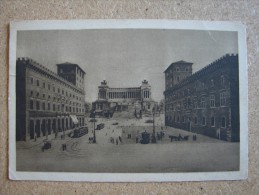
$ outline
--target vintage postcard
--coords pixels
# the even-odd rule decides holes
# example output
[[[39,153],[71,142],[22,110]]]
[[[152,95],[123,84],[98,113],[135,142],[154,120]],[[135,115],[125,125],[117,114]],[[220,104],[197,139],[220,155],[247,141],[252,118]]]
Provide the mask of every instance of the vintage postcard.
[[[28,21],[14,22],[10,23],[9,84],[9,178],[15,180],[81,181],[96,182],[151,182],[218,180],[231,180],[246,179],[248,172],[248,117],[246,41],[245,28],[241,23],[192,21],[148,20],[74,20],[70,21]]]

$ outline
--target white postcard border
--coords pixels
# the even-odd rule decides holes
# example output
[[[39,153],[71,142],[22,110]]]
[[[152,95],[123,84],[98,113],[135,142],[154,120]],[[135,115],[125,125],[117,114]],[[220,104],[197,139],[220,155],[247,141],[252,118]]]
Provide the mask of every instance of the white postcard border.
[[[66,20],[52,20],[36,20],[34,21],[17,21],[11,22],[10,27],[9,58],[9,145],[9,178],[13,180],[34,180],[57,181],[76,181],[99,182],[166,182],[177,181],[232,180],[246,179],[248,176],[248,90],[246,37],[245,27],[240,22],[220,22],[198,21],[184,21],[162,20]],[[15,89],[16,67],[16,53],[17,31],[26,30],[65,30],[92,29],[173,29],[196,30],[238,31],[239,76],[240,110],[240,171],[220,172],[208,172],[186,173],[82,173],[60,172],[24,172],[16,171],[16,142],[15,138],[16,116],[16,96]]]

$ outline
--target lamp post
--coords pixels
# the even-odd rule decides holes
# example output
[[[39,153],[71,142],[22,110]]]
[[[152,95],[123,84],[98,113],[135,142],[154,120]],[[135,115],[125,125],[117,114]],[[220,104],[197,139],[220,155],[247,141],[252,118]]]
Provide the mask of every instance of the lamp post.
[[[152,139],[152,143],[156,143],[155,129],[155,108],[151,109],[153,110],[153,132]]]
[[[94,136],[93,139],[93,143],[96,143],[96,139],[95,128],[95,114],[96,114],[94,110],[93,113],[93,117],[94,121],[93,119],[94,124],[93,135]]]

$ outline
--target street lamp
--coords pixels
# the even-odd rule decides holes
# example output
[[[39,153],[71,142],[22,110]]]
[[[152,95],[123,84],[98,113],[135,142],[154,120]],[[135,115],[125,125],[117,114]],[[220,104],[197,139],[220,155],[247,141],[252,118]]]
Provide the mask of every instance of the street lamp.
[[[94,134],[93,137],[94,135],[93,139],[93,143],[96,143],[96,139],[95,128],[95,114],[96,114],[94,110],[93,112],[93,117],[94,121],[93,119],[94,125],[94,127],[93,132]]]
[[[153,112],[153,132],[152,139],[152,143],[156,143],[156,139],[155,130],[155,110],[154,106],[152,110]]]

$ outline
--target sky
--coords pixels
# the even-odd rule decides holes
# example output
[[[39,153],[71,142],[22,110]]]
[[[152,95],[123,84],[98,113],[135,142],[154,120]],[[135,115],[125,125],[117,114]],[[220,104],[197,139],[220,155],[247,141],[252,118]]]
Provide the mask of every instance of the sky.
[[[85,79],[85,98],[88,103],[97,100],[98,88],[101,81],[106,80],[110,87],[139,87],[145,78],[151,84],[152,98],[156,101],[160,101],[163,97],[165,86],[164,70],[172,63],[181,60],[193,63],[193,73],[208,65],[219,58],[226,54],[238,54],[238,49],[237,32],[220,31],[157,29],[87,29],[85,30],[56,30],[18,31],[17,36],[17,57],[28,57],[45,66],[55,72],[57,72],[56,64],[67,62],[76,63],[86,72]]]

